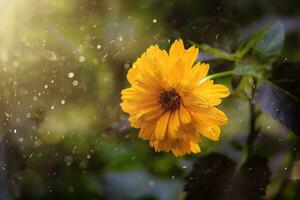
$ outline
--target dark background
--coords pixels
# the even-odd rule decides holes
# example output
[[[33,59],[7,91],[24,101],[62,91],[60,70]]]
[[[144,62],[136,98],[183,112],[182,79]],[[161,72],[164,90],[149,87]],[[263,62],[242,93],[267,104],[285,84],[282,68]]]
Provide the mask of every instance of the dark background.
[[[268,199],[299,199],[300,162],[298,160],[298,117],[291,112],[298,109],[300,60],[300,1],[294,0],[188,0],[190,1],[133,0],[0,0],[0,177],[0,199],[157,199],[161,200],[184,199],[259,199],[263,196]],[[200,143],[202,154],[176,157],[169,153],[155,153],[146,142],[137,137],[138,130],[130,128],[127,119],[127,115],[122,112],[120,106],[120,91],[129,86],[126,80],[126,71],[150,44],[156,44],[167,50],[174,39],[182,38],[187,48],[193,43],[201,44],[205,43],[228,52],[233,52],[256,32],[272,27],[276,23],[282,24],[285,34],[282,50],[274,57],[265,60],[272,60],[271,67],[260,80],[268,80],[274,82],[295,98],[295,106],[285,112],[284,108],[294,104],[290,103],[289,98],[281,97],[286,92],[269,89],[258,90],[257,104],[259,108],[254,105],[252,95],[250,100],[241,97],[238,90],[246,91],[254,85],[252,78],[241,85],[242,74],[216,80],[230,87],[232,94],[220,107],[229,116],[229,124],[223,127],[221,140],[214,143],[203,138]],[[211,65],[210,73],[234,69],[236,62],[214,59],[200,51],[200,58]],[[249,138],[254,129],[257,133],[253,155],[246,157]],[[253,127],[253,109],[262,110],[255,118],[255,127]],[[274,110],[280,107],[281,111],[275,115]],[[273,102],[274,109],[265,106]],[[262,60],[255,55],[253,59]],[[260,99],[269,99],[265,103]]]

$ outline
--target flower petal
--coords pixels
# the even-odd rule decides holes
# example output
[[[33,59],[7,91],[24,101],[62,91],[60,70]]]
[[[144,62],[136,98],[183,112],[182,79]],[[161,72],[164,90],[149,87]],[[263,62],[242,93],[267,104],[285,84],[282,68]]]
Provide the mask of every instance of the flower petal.
[[[178,128],[180,125],[180,123],[178,114],[178,110],[176,111],[175,111],[170,114],[170,118],[168,126],[168,131],[170,139],[176,139],[177,137]]]
[[[201,152],[201,150],[198,144],[192,142],[190,143],[191,149],[191,150],[193,153],[197,153]]]
[[[208,107],[208,103],[206,99],[199,95],[195,95],[191,93],[186,93],[182,98],[183,103],[186,107],[193,106],[206,107]]]
[[[171,87],[176,89],[180,83],[183,78],[184,78],[186,70],[184,63],[182,59],[178,59],[172,66],[171,64],[171,68],[165,72],[168,74],[169,78],[169,82]]]
[[[150,123],[148,124],[146,124],[142,126],[139,133],[139,137],[146,140],[146,139],[150,139],[154,131],[155,127],[156,126]]]
[[[219,140],[220,135],[221,131],[219,126],[209,125],[204,125],[206,126],[201,126],[200,131],[201,134],[206,137],[210,139],[215,141]]]
[[[193,84],[198,85],[201,80],[206,77],[210,66],[209,65],[209,64],[202,63],[198,62],[192,69],[191,73],[190,77],[191,75],[190,81],[191,79],[191,84]]]
[[[151,46],[133,64],[132,68],[128,71],[127,78],[132,87],[122,91],[122,101],[121,106],[124,112],[128,113],[131,126],[137,128],[141,128],[139,134],[142,139],[149,140],[150,145],[157,151],[173,152],[174,156],[180,156],[189,153],[197,153],[201,151],[198,144],[201,135],[217,141],[220,136],[220,125],[226,124],[228,120],[226,114],[213,106],[221,104],[221,98],[225,97],[229,95],[229,90],[224,86],[219,84],[215,84],[210,80],[203,80],[207,75],[209,68],[208,64],[199,63],[193,65],[198,55],[198,49],[193,46],[186,50],[182,40],[176,40],[171,46],[169,53],[161,49],[156,45]],[[179,103],[170,112],[167,106],[162,105],[161,96],[162,92],[174,91],[180,96]]]
[[[157,123],[156,126],[155,131],[155,135],[157,140],[162,140],[164,137],[166,133],[168,124],[169,122],[170,112],[165,112],[161,117]]]
[[[188,111],[184,106],[184,105],[181,104],[180,108],[179,109],[179,118],[181,123],[183,124],[187,124],[191,122],[191,117]]]
[[[195,48],[195,46],[190,47],[187,51],[186,49],[186,51],[183,59],[187,68],[191,68],[193,65],[197,57],[199,52],[198,48]]]
[[[169,52],[169,56],[177,59],[178,58],[183,54],[185,49],[184,48],[183,42],[180,38],[180,40],[175,40],[175,41],[171,46]]]
[[[195,94],[203,96],[207,101],[210,106],[215,106],[220,104],[221,102],[221,98],[227,97],[230,93],[229,90],[226,86],[219,84],[213,84],[213,81],[209,80],[199,85],[195,91]]]

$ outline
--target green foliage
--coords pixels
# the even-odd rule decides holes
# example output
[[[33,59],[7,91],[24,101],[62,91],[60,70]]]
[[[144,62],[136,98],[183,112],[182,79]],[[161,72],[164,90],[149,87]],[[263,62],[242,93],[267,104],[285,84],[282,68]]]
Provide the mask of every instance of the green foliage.
[[[157,199],[161,200],[178,199],[202,199],[210,195],[214,197],[237,197],[259,199],[266,189],[266,199],[274,198],[299,199],[299,176],[289,172],[299,170],[294,154],[295,137],[299,135],[299,61],[300,49],[298,24],[299,6],[297,1],[290,0],[273,3],[266,1],[213,1],[209,0],[175,1],[144,0],[140,1],[102,0],[48,0],[34,1],[0,0],[0,15],[2,20],[0,24],[0,107],[1,113],[0,158],[0,199]],[[125,76],[134,61],[150,44],[157,44],[166,50],[175,37],[191,42],[201,49],[199,59],[203,52],[209,54],[210,74],[217,72],[209,77],[231,88],[231,98],[226,98],[221,108],[228,115],[229,124],[223,127],[219,143],[201,138],[201,154],[175,157],[171,154],[154,152],[147,142],[137,137],[137,131],[129,127],[127,118],[120,108],[120,91],[129,85]],[[250,128],[258,134],[253,146],[253,152],[249,152],[247,137]],[[182,194],[183,178],[186,174],[190,175],[185,179],[187,195]],[[254,154],[265,155],[271,162],[255,157],[246,157]],[[256,115],[269,117],[256,124]],[[217,157],[211,159],[212,152],[218,152]],[[269,170],[273,172],[268,185]],[[287,129],[297,135],[286,134]],[[268,16],[275,16],[270,22]]]
[[[273,87],[268,84],[263,83],[268,79],[268,72],[273,71],[273,64],[279,57],[284,44],[285,32],[283,25],[279,21],[268,29],[257,32],[245,42],[241,47],[237,49],[235,53],[228,53],[205,44],[199,45],[200,48],[204,51],[211,54],[217,58],[232,61],[234,61],[233,74],[240,76],[249,76],[259,80],[262,84],[258,90],[254,99],[254,102],[259,105],[262,111],[271,115],[296,133],[299,128],[297,122],[300,119],[297,113],[298,113],[299,100],[289,94],[289,92],[279,88]],[[249,87],[242,81],[234,92],[234,94],[240,97],[244,97],[248,95],[251,99],[252,98],[248,91]]]
[[[285,31],[283,26],[282,23],[278,22],[279,23],[274,24],[263,36],[256,44],[254,49],[260,54],[265,57],[275,57],[280,55],[283,46],[285,35]]]
[[[258,89],[253,99],[254,103],[258,105],[262,111],[270,115],[281,122],[284,125],[291,130],[296,134],[299,135],[299,131],[300,127],[299,128],[300,112],[299,108],[300,100],[296,99],[291,96],[285,91],[268,83],[263,83]]]
[[[259,147],[255,148],[255,142],[262,133],[262,127],[257,125],[257,119],[262,113],[270,116],[299,137],[300,106],[298,87],[298,71],[297,64],[287,64],[281,63],[283,49],[286,36],[284,25],[279,21],[267,28],[259,31],[251,36],[239,46],[235,52],[231,53],[210,46],[206,44],[197,45],[203,51],[213,56],[213,58],[219,61],[226,60],[230,62],[229,67],[226,67],[227,72],[220,68],[220,72],[210,76],[210,78],[221,80],[222,76],[231,76],[232,81],[240,80],[231,89],[231,94],[250,103],[250,126],[249,135],[246,142],[239,142],[235,140],[231,143],[236,151],[244,152],[246,154],[237,166],[232,165],[228,169],[225,167],[226,174],[219,169],[208,167],[211,157],[206,155],[198,160],[199,164],[194,167],[194,171],[187,177],[186,182],[185,191],[187,191],[187,199],[219,199],[221,194],[222,199],[262,199],[264,194],[255,194],[255,191],[266,191],[266,186],[269,182],[268,178],[264,179],[260,179],[258,177],[251,181],[252,177],[248,177],[246,182],[241,180],[243,168],[249,164],[249,158],[256,167],[260,161],[250,157],[257,154],[267,156],[269,151],[263,147]],[[286,186],[289,179],[285,177],[279,187],[275,194],[267,194],[278,199],[282,198],[291,199],[297,196],[295,185],[291,186]],[[300,152],[296,151],[299,147],[299,138],[296,138],[295,151],[291,153],[291,157],[287,166],[292,166],[296,155]],[[218,163],[223,167],[229,164],[224,157],[215,157],[211,155],[215,159],[213,162]],[[269,173],[267,161],[264,161],[264,166],[259,166],[260,170],[264,169],[266,173],[256,175],[262,178]],[[204,176],[210,180],[217,180],[222,179],[222,181],[202,182]],[[256,190],[254,185],[243,186],[243,184],[251,184],[253,183],[258,184]],[[227,175],[233,170],[233,175],[228,178]],[[196,177],[190,181],[189,177]],[[278,81],[278,77],[284,78]],[[252,175],[256,173],[254,169]],[[287,174],[291,173],[289,169]],[[262,181],[260,186],[259,180]],[[225,189],[229,186],[230,189]]]

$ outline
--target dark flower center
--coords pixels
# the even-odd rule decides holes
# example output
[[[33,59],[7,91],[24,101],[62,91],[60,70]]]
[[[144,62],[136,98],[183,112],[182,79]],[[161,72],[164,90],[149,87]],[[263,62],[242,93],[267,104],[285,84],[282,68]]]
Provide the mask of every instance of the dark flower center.
[[[174,90],[176,89],[172,89],[169,91],[164,91],[161,93],[160,94],[160,99],[159,103],[161,104],[162,108],[163,108],[168,111],[173,112],[177,110],[180,107],[181,99],[180,95]]]

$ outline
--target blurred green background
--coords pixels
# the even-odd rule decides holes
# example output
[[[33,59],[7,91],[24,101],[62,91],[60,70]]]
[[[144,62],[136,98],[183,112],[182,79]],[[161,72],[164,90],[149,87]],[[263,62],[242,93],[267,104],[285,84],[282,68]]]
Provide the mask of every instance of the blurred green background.
[[[184,192],[185,178],[194,169],[193,164],[200,158],[213,152],[225,155],[236,163],[243,159],[245,142],[250,129],[251,114],[249,102],[235,94],[225,100],[221,107],[229,116],[229,124],[222,128],[222,136],[219,142],[201,141],[202,154],[176,157],[169,153],[155,153],[146,142],[137,137],[138,130],[130,128],[127,119],[127,115],[122,112],[120,106],[120,91],[129,86],[126,79],[127,71],[135,60],[152,44],[157,44],[162,48],[168,49],[175,38],[183,38],[187,48],[193,42],[198,44],[203,43],[231,52],[255,33],[278,22],[283,24],[285,34],[284,47],[272,64],[273,68],[265,77],[271,80],[293,80],[285,89],[299,95],[300,39],[300,2],[296,0],[218,0],[214,1],[206,0],[173,1],[163,0],[0,0],[0,146],[0,199],[110,199],[114,200],[131,199],[153,199],[162,200],[185,199],[188,193]],[[267,198],[297,199],[299,191],[300,166],[297,155],[293,154],[297,137],[291,131],[267,114],[261,114],[257,120],[260,130],[257,141],[256,152],[268,159],[268,166],[270,173],[269,181],[263,185]],[[211,73],[233,68],[233,62],[212,58],[200,51],[199,59],[209,63],[211,67]],[[221,78],[217,80],[235,91],[241,76]],[[252,88],[250,78],[246,87]],[[235,199],[244,199],[242,194]]]

